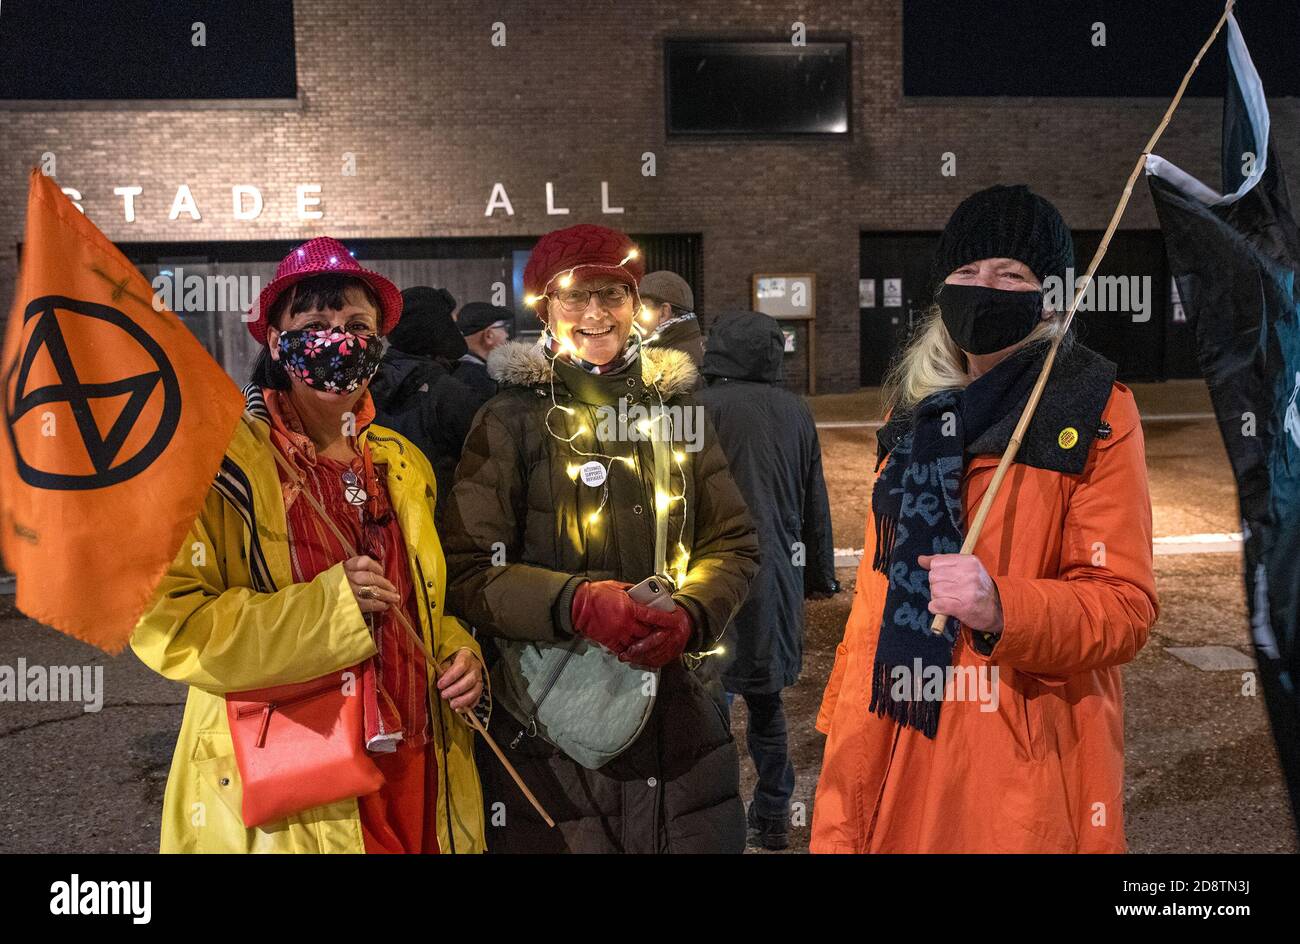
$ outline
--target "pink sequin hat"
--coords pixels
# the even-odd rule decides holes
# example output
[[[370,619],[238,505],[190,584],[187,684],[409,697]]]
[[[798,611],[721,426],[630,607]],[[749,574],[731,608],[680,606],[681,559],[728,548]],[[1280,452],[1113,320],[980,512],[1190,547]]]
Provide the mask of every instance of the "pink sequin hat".
[[[402,309],[402,297],[396,286],[384,276],[360,266],[343,243],[331,237],[317,237],[292,250],[278,265],[274,279],[262,289],[253,311],[254,317],[247,322],[250,333],[261,344],[266,344],[267,326],[267,313],[273,309],[277,300],[283,292],[304,279],[321,274],[337,274],[360,279],[368,284],[379,300],[381,308],[380,334],[388,335],[399,321]]]

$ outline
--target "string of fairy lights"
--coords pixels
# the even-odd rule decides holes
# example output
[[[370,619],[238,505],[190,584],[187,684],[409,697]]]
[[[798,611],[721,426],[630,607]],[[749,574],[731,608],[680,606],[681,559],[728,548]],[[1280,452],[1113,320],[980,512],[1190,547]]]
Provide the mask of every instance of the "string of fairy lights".
[[[576,415],[574,408],[559,403],[556,398],[554,360],[561,354],[578,357],[577,348],[569,338],[561,338],[552,331],[548,322],[541,340],[543,353],[552,362],[549,381],[551,405],[544,417],[545,430],[557,441],[566,445],[574,458],[599,463],[604,471],[597,507],[581,520],[588,527],[596,527],[609,500],[609,476],[614,462],[620,462],[631,469],[638,469],[634,455],[611,455],[601,451],[594,452],[579,447],[577,441],[592,431],[582,422],[568,435],[556,431],[552,424],[552,417],[557,411],[568,416]],[[667,515],[676,503],[682,503],[681,521],[676,544],[676,557],[669,566],[678,587],[684,582],[690,558],[684,539],[688,509],[686,491],[685,454],[681,449],[669,448],[681,483],[682,492],[667,492],[655,487],[655,516]],[[645,372],[648,361],[644,356],[641,360],[642,380],[658,397],[658,410],[654,412],[659,428],[649,419],[640,420],[635,426],[642,435],[667,441],[671,447],[674,432],[671,415],[665,405],[660,385],[663,375],[662,367],[653,378],[647,378]],[[615,265],[585,263],[557,273],[548,280],[541,294],[525,296],[524,303],[530,307],[547,298],[553,281],[563,289],[572,286],[576,268],[617,270],[638,257],[638,250],[634,247]],[[582,463],[570,462],[565,466],[569,478],[576,482],[583,469]],[[633,284],[635,310],[644,318],[649,314]],[[646,335],[634,318],[632,328],[640,341]],[[558,353],[551,350],[551,341],[559,349]]]

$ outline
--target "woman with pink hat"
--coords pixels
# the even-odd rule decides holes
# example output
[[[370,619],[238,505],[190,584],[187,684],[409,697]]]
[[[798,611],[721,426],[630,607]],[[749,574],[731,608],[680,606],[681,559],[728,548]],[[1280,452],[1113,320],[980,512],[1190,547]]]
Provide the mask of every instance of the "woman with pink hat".
[[[247,407],[204,508],[132,639],[132,648],[149,667],[191,687],[164,800],[161,843],[163,852],[468,852],[484,850],[482,799],[473,758],[473,732],[457,712],[489,710],[479,646],[462,625],[444,611],[445,565],[432,514],[436,489],[428,460],[401,435],[376,425],[368,385],[383,355],[382,339],[401,318],[401,295],[389,280],[360,266],[342,243],[322,236],[292,250],[260,295],[248,327],[264,348],[245,394]],[[421,650],[432,652],[436,673]]]

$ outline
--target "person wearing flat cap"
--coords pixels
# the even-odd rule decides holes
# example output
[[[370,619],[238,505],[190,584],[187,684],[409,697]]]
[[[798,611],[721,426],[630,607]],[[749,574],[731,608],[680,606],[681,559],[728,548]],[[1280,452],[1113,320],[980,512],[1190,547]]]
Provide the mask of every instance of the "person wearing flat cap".
[[[724,716],[693,671],[707,657],[747,595],[760,553],[754,528],[703,409],[688,400],[698,375],[688,356],[671,349],[643,348],[633,324],[642,269],[638,251],[626,233],[585,223],[547,234],[532,248],[523,281],[545,329],[538,343],[509,342],[488,355],[488,370],[502,389],[477,415],[458,469],[446,522],[451,609],[496,645],[492,693],[506,709],[495,711],[493,734],[558,824],[551,830],[481,751],[492,852],[742,852],[746,840],[737,751]],[[656,439],[651,415],[663,419]],[[694,434],[683,437],[688,413]],[[638,583],[649,596],[628,593]]]
[[[1122,668],[1143,648],[1158,612],[1152,557],[1152,520],[1141,423],[1131,390],[1115,381],[1116,365],[1074,340],[1072,325],[1046,301],[1074,264],[1071,233],[1054,205],[1023,186],[997,186],[978,192],[957,206],[940,238],[933,271],[934,301],[887,379],[885,424],[877,434],[877,470],[852,609],[823,699],[816,727],[828,736],[813,814],[812,852],[991,853],[1124,852],[1124,729]],[[972,550],[962,554],[963,541],[1034,388],[1053,339],[1060,345],[1038,404]]]
[[[468,349],[459,359],[453,371],[455,378],[476,390],[486,400],[497,393],[497,383],[488,375],[486,365],[489,354],[510,339],[510,327],[513,322],[513,314],[509,309],[483,302],[471,302],[462,306],[456,317],[456,323]]]
[[[454,374],[460,359],[469,350],[452,316],[457,301],[446,289],[418,286],[403,290],[403,318],[389,339],[390,343],[370,388],[381,423],[404,434],[424,453],[434,470],[438,488],[437,520],[440,524],[464,442],[477,409],[495,392],[473,386]]]
[[[704,342],[699,322],[694,310],[694,294],[688,282],[676,273],[664,270],[649,273],[643,278],[639,289],[642,305],[637,317],[637,323],[644,336],[644,345],[651,347],[662,347],[676,349],[688,355],[698,369],[703,362]]]
[[[131,646],[141,661],[164,677],[190,686],[163,804],[161,852],[455,853],[484,851],[484,823],[472,728],[458,712],[490,710],[480,645],[443,607],[445,564],[433,516],[434,474],[411,440],[377,422],[369,386],[380,363],[383,342],[404,321],[402,296],[388,278],[362,267],[339,240],[321,236],[291,250],[261,293],[247,326],[262,348],[252,382],[244,388],[246,407],[205,504],[132,636]],[[330,732],[329,750],[304,750],[298,731]],[[249,704],[262,705],[260,730],[238,722]],[[418,632],[439,665],[435,675],[408,631]],[[269,807],[279,814],[266,821],[246,813]],[[305,723],[293,713],[315,710]],[[307,792],[313,803],[294,803]]]

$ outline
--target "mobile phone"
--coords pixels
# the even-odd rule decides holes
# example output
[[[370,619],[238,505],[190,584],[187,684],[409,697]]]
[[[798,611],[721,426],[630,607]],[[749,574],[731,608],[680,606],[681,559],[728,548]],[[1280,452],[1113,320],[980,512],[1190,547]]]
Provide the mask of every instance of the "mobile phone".
[[[674,588],[673,582],[668,578],[661,575],[651,575],[626,591],[631,598],[641,604],[665,611],[671,611],[677,607],[671,596]]]

